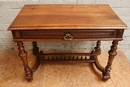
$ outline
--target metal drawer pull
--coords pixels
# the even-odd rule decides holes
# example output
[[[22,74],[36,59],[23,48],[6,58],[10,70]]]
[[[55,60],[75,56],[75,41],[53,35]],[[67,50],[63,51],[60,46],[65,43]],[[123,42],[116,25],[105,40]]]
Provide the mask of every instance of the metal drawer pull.
[[[63,36],[64,40],[72,40],[73,38],[72,34],[68,33],[66,34],[65,34],[64,38]]]

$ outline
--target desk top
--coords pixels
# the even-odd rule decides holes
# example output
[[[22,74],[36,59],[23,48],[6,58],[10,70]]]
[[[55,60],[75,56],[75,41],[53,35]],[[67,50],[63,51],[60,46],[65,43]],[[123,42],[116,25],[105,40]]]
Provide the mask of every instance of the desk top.
[[[38,5],[34,4],[36,5],[25,5],[22,9],[18,15],[12,23],[8,29],[9,30],[35,30],[52,29],[127,29],[128,27],[122,21],[115,13],[110,7],[109,5],[76,5],[68,4],[70,5],[64,4],[52,4],[48,5],[42,4]]]

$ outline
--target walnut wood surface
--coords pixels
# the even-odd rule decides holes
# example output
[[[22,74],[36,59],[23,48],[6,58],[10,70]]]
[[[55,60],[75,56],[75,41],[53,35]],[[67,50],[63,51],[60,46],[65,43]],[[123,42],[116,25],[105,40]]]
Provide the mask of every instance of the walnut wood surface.
[[[59,5],[25,5],[22,9],[21,11],[11,25],[8,30],[34,30],[41,29],[39,30],[48,29],[126,29],[128,28],[120,19],[114,12],[110,7],[109,5],[71,5],[73,4],[67,5],[61,5],[57,4]]]
[[[56,61],[63,62],[63,61],[67,62],[71,61],[72,62],[89,62],[94,63],[98,70],[102,72],[104,82],[110,78],[110,74],[112,62],[116,53],[117,45],[119,40],[122,40],[124,29],[128,28],[113,11],[110,7],[109,5],[25,5],[21,11],[12,23],[8,29],[12,31],[13,37],[13,41],[17,41],[19,50],[19,55],[22,59],[25,70],[25,78],[30,82],[33,78],[33,71],[37,70],[39,66],[41,61],[48,62],[52,61]],[[47,54],[43,52],[39,52],[39,48],[36,41],[46,41],[50,42],[61,41],[61,42],[66,41],[97,41],[96,47],[94,49],[91,53],[60,53],[56,54],[52,53]],[[113,42],[111,48],[109,52],[109,57],[107,65],[105,68],[101,66],[98,60],[98,56],[101,52],[100,46],[102,40],[113,40]],[[36,62],[32,69],[28,66],[27,55],[23,45],[22,41],[29,41],[33,42],[33,53],[37,58]]]

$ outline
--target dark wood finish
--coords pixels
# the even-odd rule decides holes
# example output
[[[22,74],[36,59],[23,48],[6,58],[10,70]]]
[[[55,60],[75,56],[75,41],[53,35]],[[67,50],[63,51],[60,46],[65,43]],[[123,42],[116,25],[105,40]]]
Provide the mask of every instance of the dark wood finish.
[[[33,55],[37,56],[36,57],[36,61],[33,67],[32,66],[32,70],[33,72],[37,70],[40,64],[39,53],[39,47],[37,47],[37,42],[34,41],[32,44],[33,44],[33,51],[32,49]]]
[[[97,41],[96,48],[95,46],[95,51],[97,54],[97,55],[101,54],[101,50],[100,45],[101,45],[101,41]]]
[[[104,81],[108,80],[110,77],[110,73],[112,62],[114,58],[114,57],[117,53],[116,52],[118,41],[122,40],[124,30],[128,28],[120,19],[114,12],[110,7],[109,5],[74,5],[70,4],[72,5],[25,5],[12,23],[8,29],[12,31],[13,37],[13,41],[17,42],[18,43],[19,51],[19,55],[21,58],[23,62],[25,69],[25,77],[28,81],[32,80],[32,71],[35,71],[39,66],[41,61],[42,62],[85,62],[94,63],[97,68],[98,69],[102,72]],[[39,48],[36,43],[40,41],[45,42],[45,41],[49,42],[53,42],[79,41],[97,41],[96,47],[94,49],[91,53],[45,53],[41,51],[39,53]],[[113,41],[113,44],[110,51],[109,52],[109,58],[107,66],[105,68],[101,66],[98,60],[98,55],[101,54],[101,50],[100,45],[101,45],[101,41]],[[22,43],[24,41],[30,42],[29,41],[33,42],[33,54],[36,56],[37,60],[33,68],[31,70],[29,66],[28,67],[27,58],[27,54]]]
[[[19,38],[24,39],[63,39],[64,36],[68,33],[70,33],[74,38],[75,39],[88,39],[93,37],[94,38],[103,38],[101,37],[106,38],[115,38],[116,36],[116,34],[118,30],[59,30],[61,31],[57,30],[50,30],[52,31],[48,30],[40,31],[41,30],[37,31],[34,30],[30,31],[24,30],[26,31],[13,31],[13,32],[15,36],[13,36],[17,39],[21,39]],[[17,36],[17,34],[18,32],[20,36]]]
[[[78,61],[83,62],[93,62],[96,60],[92,59],[94,60],[90,59],[90,57],[94,57],[94,54],[90,53],[45,53],[40,55],[39,54],[39,58],[40,58],[42,62],[49,61],[53,61],[57,62],[60,61],[58,62],[64,61],[71,62],[69,61],[74,62],[76,61],[77,63],[77,61],[80,62]]]
[[[67,30],[61,29],[63,30],[23,30],[17,31],[19,30],[14,30],[12,31],[14,39],[12,40],[17,41],[33,41],[31,40],[36,41],[48,41],[46,42],[55,41],[65,41],[70,39],[65,39],[64,36],[65,38],[68,33],[69,35],[70,33],[71,37],[74,37],[70,40],[75,41],[84,41],[88,40],[86,41],[99,40],[122,40],[123,31],[125,30],[114,30],[116,29],[112,30],[111,29],[109,30],[88,30],[90,29],[84,30],[78,30],[80,29],[74,30]]]
[[[102,54],[101,53],[101,51],[100,44],[101,46],[101,41],[97,41],[97,43],[94,51],[92,52],[95,54],[94,58],[96,61],[94,63],[98,70],[101,70],[99,71],[104,72],[104,69],[100,64],[98,60],[98,55]]]
[[[39,47],[37,47],[37,42],[33,42],[32,45],[33,43],[33,53],[34,55],[38,55],[39,51]]]

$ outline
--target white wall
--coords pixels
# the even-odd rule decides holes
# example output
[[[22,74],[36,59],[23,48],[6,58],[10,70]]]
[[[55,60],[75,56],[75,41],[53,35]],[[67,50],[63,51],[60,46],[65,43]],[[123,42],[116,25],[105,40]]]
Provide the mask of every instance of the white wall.
[[[12,42],[12,35],[10,31],[7,31],[7,29],[10,24],[14,19],[18,13],[24,5],[25,4],[109,4],[112,8],[123,21],[130,27],[130,0],[0,0],[0,50],[4,50],[17,49],[17,47],[16,43]],[[90,46],[94,46],[96,44],[93,42],[81,42],[63,43],[57,43],[59,44],[52,42],[54,43],[49,43],[45,42],[47,43],[38,43],[44,51],[50,52],[55,51],[56,53],[59,49],[59,51],[63,51],[67,52],[68,50],[69,52],[76,51],[74,52],[85,51],[93,48]],[[120,42],[119,43],[118,48],[124,51],[128,58],[130,59],[130,30],[126,30],[124,34],[124,40]],[[110,48],[111,42],[102,42],[102,44],[101,48],[104,50],[108,50]],[[25,46],[27,50],[31,50],[32,48],[33,47],[29,44],[31,43],[25,43]]]

